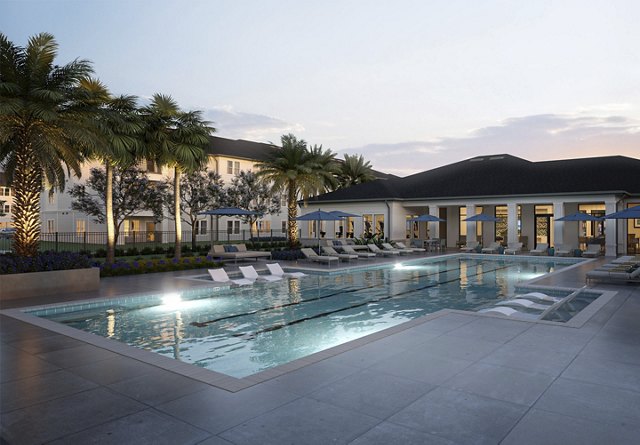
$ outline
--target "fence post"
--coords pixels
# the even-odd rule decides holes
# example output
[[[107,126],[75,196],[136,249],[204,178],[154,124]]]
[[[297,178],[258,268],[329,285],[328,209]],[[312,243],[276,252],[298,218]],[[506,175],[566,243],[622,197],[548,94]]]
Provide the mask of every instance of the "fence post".
[[[270,229],[270,242],[273,242],[273,229]]]
[[[85,230],[83,233],[83,249],[86,253],[87,247],[87,233]]]
[[[58,233],[56,230],[55,235],[55,251],[58,252]]]
[[[136,245],[136,231],[132,231],[133,239],[133,246],[135,249]]]

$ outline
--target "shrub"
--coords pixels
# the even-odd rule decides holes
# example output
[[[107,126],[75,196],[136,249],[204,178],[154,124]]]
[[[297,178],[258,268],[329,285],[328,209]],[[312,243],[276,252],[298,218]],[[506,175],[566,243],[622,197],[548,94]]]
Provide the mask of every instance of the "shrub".
[[[135,260],[131,261],[120,260],[110,265],[106,264],[99,264],[101,277],[118,276],[136,274],[141,274],[192,269],[222,267],[223,264],[213,260],[211,257],[187,257],[180,260],[172,259],[163,259]]]
[[[126,250],[126,256],[135,256],[139,255],[139,250],[135,247],[131,247]]]
[[[147,246],[142,249],[141,250],[141,254],[144,255],[150,255],[154,253],[154,250],[150,247]]]
[[[91,267],[91,262],[87,256],[69,252],[43,252],[33,257],[22,257],[11,253],[0,255],[0,274],[10,274],[47,271],[77,269]]]

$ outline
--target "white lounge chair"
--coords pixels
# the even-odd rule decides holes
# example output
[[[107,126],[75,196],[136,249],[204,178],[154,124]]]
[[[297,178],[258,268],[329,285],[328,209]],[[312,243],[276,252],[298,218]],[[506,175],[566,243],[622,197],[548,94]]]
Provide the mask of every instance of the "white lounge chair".
[[[546,294],[539,292],[528,292],[530,293],[520,294],[515,296],[516,299],[526,299],[536,301],[543,301],[547,302],[554,303],[558,302],[562,300],[562,298],[550,296]]]
[[[547,255],[548,253],[548,247],[549,247],[548,243],[539,243],[536,247],[536,248],[530,251],[529,254],[532,255],[536,256]]]
[[[498,250],[501,246],[502,245],[498,242],[492,242],[490,246],[481,249],[481,253],[486,254],[497,254]]]
[[[306,276],[306,274],[299,272],[285,272],[282,268],[279,263],[267,263],[266,265],[271,274],[275,276],[285,277],[300,278]]]
[[[516,242],[514,243],[508,243],[508,245],[504,252],[504,254],[509,254],[514,255],[521,252],[522,250],[523,243],[521,242]]]
[[[240,286],[248,285],[252,285],[254,282],[245,278],[239,279],[230,279],[225,270],[221,268],[219,269],[207,269],[212,279],[215,283],[224,284],[234,284]]]
[[[412,251],[414,253],[421,253],[426,252],[426,248],[412,247],[408,247],[402,242],[396,242],[395,244],[398,249],[404,249]]]
[[[367,244],[367,245],[371,252],[375,253],[377,255],[389,256],[390,255],[398,255],[401,253],[397,250],[382,250],[377,247],[377,245],[373,244]]]
[[[407,249],[402,249],[394,248],[391,244],[387,243],[382,243],[382,250],[385,251],[396,251],[400,253],[398,254],[409,254],[413,253],[411,250]]]
[[[601,248],[600,244],[589,244],[586,251],[582,252],[582,257],[590,258],[594,258],[601,255]]]
[[[309,248],[302,248],[301,251],[305,257],[307,259],[311,261],[318,262],[326,263],[330,266],[331,262],[339,262],[340,260],[339,258],[334,256],[330,256],[318,255],[313,249]]]
[[[376,254],[371,252],[359,251],[354,250],[352,246],[346,244],[342,246],[342,251],[345,253],[349,254],[356,255],[360,258],[362,258],[367,259],[376,257]]]
[[[561,245],[556,245],[554,249],[554,256],[564,257],[567,256],[573,256],[573,251],[574,253],[575,248],[570,245],[569,245],[559,244]]]
[[[477,241],[468,241],[465,246],[461,247],[460,250],[461,252],[470,253],[476,251],[477,247],[479,246],[479,242]]]
[[[333,247],[327,246],[323,246],[322,249],[323,253],[330,256],[334,256],[339,258],[344,261],[349,261],[352,259],[358,259],[358,254],[338,253]]]
[[[244,277],[245,278],[252,281],[262,281],[271,282],[283,280],[281,276],[271,275],[259,275],[253,266],[249,265],[250,266],[240,266],[239,269]]]
[[[515,306],[524,307],[530,309],[540,310],[543,311],[549,308],[551,306],[542,304],[536,303],[528,299],[515,298],[498,303],[495,305],[502,306]]]
[[[501,315],[516,319],[527,320],[538,320],[540,315],[526,313],[507,307],[495,307],[477,311],[480,313],[495,315]]]

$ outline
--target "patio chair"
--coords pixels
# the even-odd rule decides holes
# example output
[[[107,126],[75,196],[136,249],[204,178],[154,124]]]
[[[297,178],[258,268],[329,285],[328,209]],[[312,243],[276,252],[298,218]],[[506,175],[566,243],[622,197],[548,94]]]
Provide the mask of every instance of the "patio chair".
[[[481,249],[481,253],[485,254],[497,254],[499,249],[500,249],[501,245],[499,242],[494,242],[488,247],[486,247]]]
[[[518,253],[522,252],[522,246],[523,246],[522,242],[516,242],[512,243],[508,243],[508,245],[504,252],[504,254],[509,254],[514,255]]]
[[[327,246],[323,246],[322,249],[323,253],[330,256],[334,256],[339,258],[344,261],[349,261],[352,259],[358,259],[358,255],[354,254],[342,253],[338,253],[333,247]]]
[[[249,265],[250,266],[240,266],[239,269],[244,277],[245,278],[252,281],[264,281],[269,282],[278,281],[282,280],[283,277],[270,274],[268,275],[259,275],[253,266]]]
[[[461,247],[460,250],[461,252],[470,253],[476,251],[476,250],[479,245],[478,241],[467,241],[465,246]]]
[[[496,304],[498,306],[516,306],[543,311],[549,308],[551,306],[538,303],[532,301],[527,299],[516,298],[501,302]]]
[[[536,256],[547,255],[548,253],[548,247],[549,247],[548,243],[539,243],[536,247],[536,248],[530,251],[529,254],[532,255]]]
[[[518,299],[526,299],[536,301],[543,301],[552,303],[556,303],[562,300],[562,298],[550,296],[546,294],[539,292],[528,292],[528,293],[516,295],[515,298]]]
[[[397,250],[382,250],[377,247],[377,245],[373,244],[367,244],[367,246],[370,250],[370,251],[379,256],[381,255],[385,256],[394,255],[398,255],[401,253]]]
[[[539,319],[539,315],[522,312],[508,307],[495,307],[493,308],[483,309],[477,312],[481,313],[493,315],[501,315],[516,319],[525,320],[531,321]]]
[[[404,249],[412,251],[414,253],[420,253],[427,252],[425,248],[416,247],[410,246],[412,247],[408,247],[402,242],[396,242],[395,244],[396,248],[400,250]]]
[[[267,263],[266,265],[270,273],[275,276],[285,277],[300,278],[307,275],[301,272],[285,272],[282,268],[279,263]]]
[[[409,249],[402,249],[394,248],[391,244],[387,243],[382,243],[382,250],[385,251],[396,251],[400,253],[401,254],[405,254],[405,255],[414,253],[413,252],[413,251]]]
[[[573,256],[573,252],[575,251],[575,247],[573,247],[570,245],[562,244],[560,244],[555,246],[554,253],[555,256],[565,257],[566,256]]]
[[[220,268],[221,269],[208,269],[208,272],[214,282],[220,284],[233,284],[239,286],[252,285],[254,282],[245,278],[239,279],[230,279],[227,273],[224,269]]]
[[[307,260],[315,262],[327,263],[330,267],[332,261],[339,262],[340,258],[334,256],[330,256],[318,255],[313,249],[309,248],[302,248],[301,251]]]
[[[347,245],[343,245],[341,250],[345,253],[349,254],[356,255],[360,258],[368,259],[376,257],[376,254],[371,252],[359,251],[354,250],[352,246]]]
[[[582,252],[582,257],[590,258],[594,258],[601,255],[601,248],[600,244],[589,244],[586,251]]]

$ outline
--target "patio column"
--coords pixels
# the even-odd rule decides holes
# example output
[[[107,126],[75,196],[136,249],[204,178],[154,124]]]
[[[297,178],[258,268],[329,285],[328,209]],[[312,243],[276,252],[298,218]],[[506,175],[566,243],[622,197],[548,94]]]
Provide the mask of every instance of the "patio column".
[[[467,230],[466,241],[468,242],[473,241],[477,241],[476,226],[476,221],[467,221],[466,224]],[[476,208],[475,204],[466,204],[466,214],[467,218],[472,216],[476,214]]]
[[[626,237],[626,230],[620,231],[621,239],[618,239],[618,227],[622,227],[624,222],[626,226],[627,220],[606,219],[605,222],[605,256],[617,256],[617,247],[619,243],[626,247],[626,240],[623,238]],[[605,214],[613,213],[617,211],[615,200],[605,200]]]
[[[517,203],[507,203],[507,216],[508,234],[507,243],[513,243],[518,242],[518,237],[517,214]]]
[[[440,238],[439,233],[439,222],[429,222],[428,225],[430,238]],[[429,205],[429,214],[433,216],[439,217],[438,206],[433,205]]]
[[[553,216],[554,220],[553,225],[554,230],[553,231],[553,244],[550,243],[549,247],[564,244],[564,235],[563,237],[564,221],[557,221],[558,218],[564,217],[564,203],[561,201],[553,201]]]

